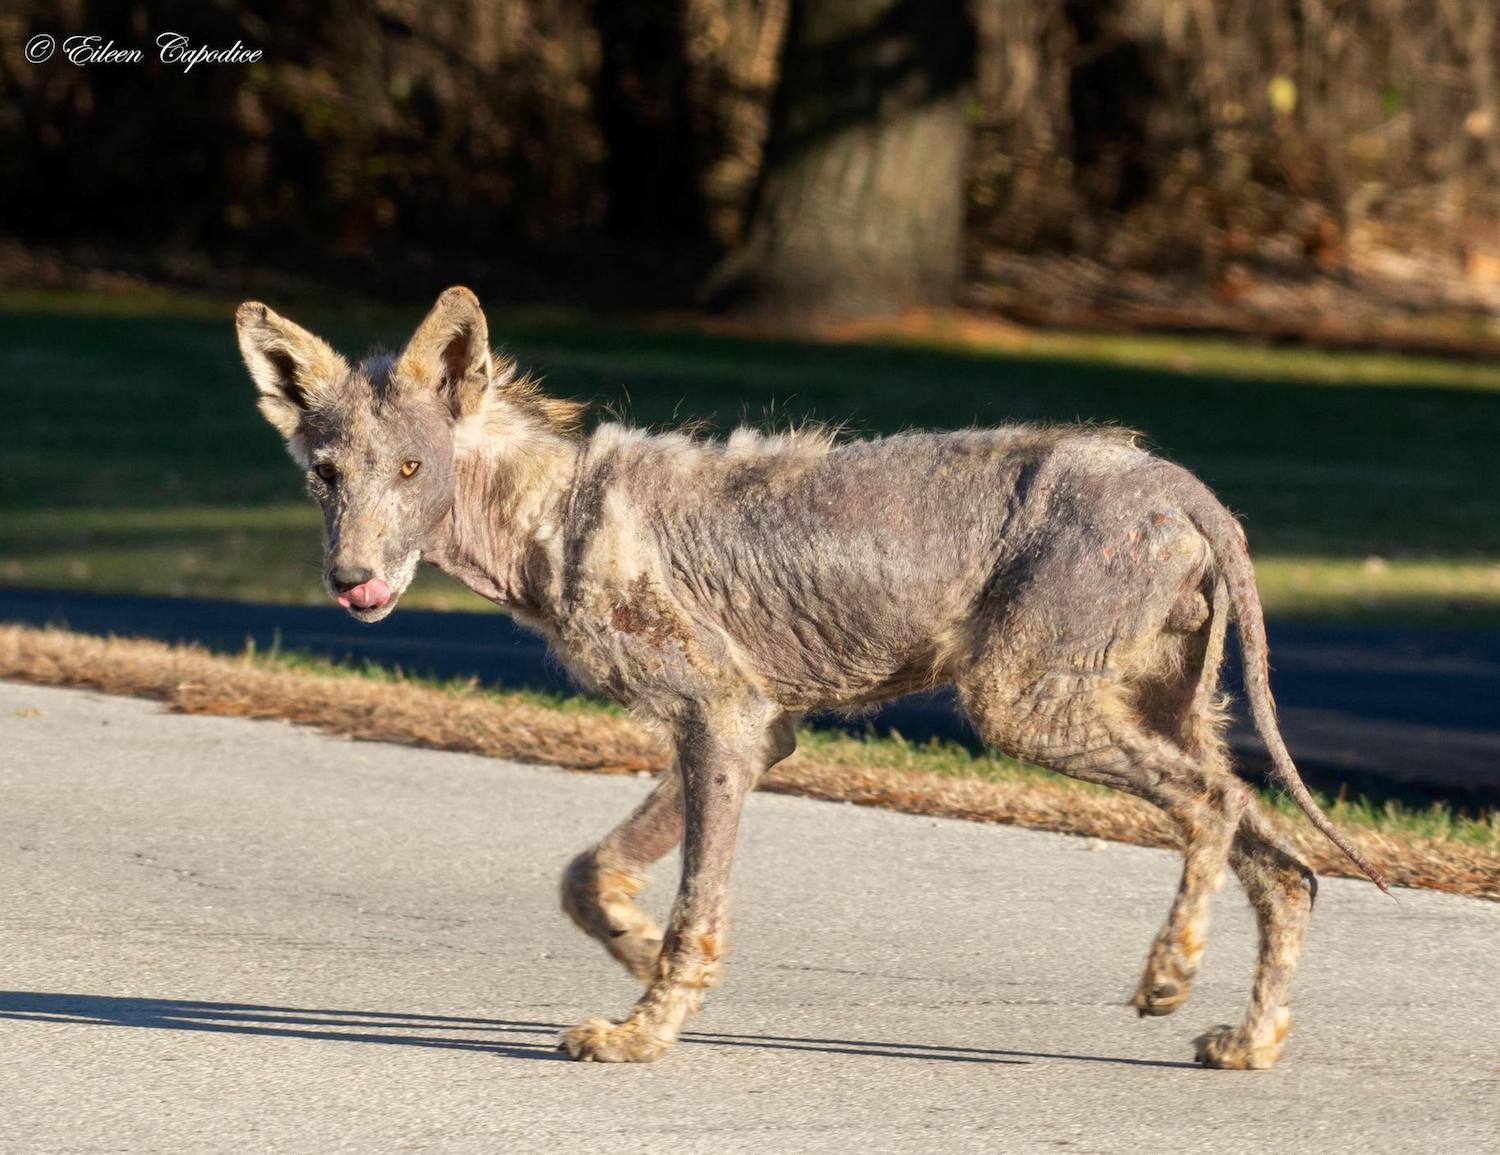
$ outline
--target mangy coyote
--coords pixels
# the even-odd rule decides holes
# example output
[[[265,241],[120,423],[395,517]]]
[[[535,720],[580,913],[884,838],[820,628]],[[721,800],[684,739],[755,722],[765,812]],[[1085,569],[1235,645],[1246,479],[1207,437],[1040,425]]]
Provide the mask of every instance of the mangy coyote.
[[[545,636],[576,679],[626,705],[672,740],[676,763],[631,817],[571,863],[562,882],[565,911],[647,987],[623,1021],[588,1020],[564,1032],[565,1049],[585,1061],[648,1061],[663,1055],[719,976],[727,942],[726,888],[743,800],[763,772],[793,751],[800,717],[951,682],[984,741],[1018,758],[1137,795],[1161,807],[1180,829],[1186,859],[1180,886],[1132,1001],[1142,1015],[1169,1015],[1187,999],[1203,949],[1209,901],[1228,862],[1246,890],[1259,922],[1260,950],[1246,1019],[1198,1038],[1197,1057],[1210,1067],[1265,1068],[1277,1060],[1289,1025],[1288,994],[1315,891],[1314,873],[1278,839],[1229,765],[1218,681],[1228,616],[1237,618],[1250,707],[1280,780],[1315,825],[1385,887],[1308,797],[1278,733],[1269,692],[1263,619],[1243,535],[1236,521],[1193,475],[1138,448],[1124,431],[1018,426],[839,443],[822,434],[736,432],[723,442],[607,425],[582,435],[577,405],[548,398],[489,349],[486,320],[471,291],[445,291],[399,356],[371,356],[353,367],[319,339],[257,302],[238,309],[238,341],[267,419],[281,432],[325,514],[326,582],[339,604],[366,623],[389,615],[422,560],[435,564]],[[682,879],[665,935],[633,904],[646,867],[682,841]]]

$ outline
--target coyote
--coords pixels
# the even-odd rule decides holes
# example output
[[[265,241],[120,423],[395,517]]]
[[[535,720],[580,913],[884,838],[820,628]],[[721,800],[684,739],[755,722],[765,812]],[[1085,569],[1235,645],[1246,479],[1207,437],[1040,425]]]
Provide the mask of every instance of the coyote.
[[[257,302],[238,308],[238,341],[265,416],[280,433],[324,513],[326,586],[337,602],[364,623],[387,617],[425,559],[543,634],[573,677],[639,715],[672,743],[673,767],[629,818],[569,864],[561,884],[564,911],[646,986],[624,1020],[590,1019],[564,1032],[561,1044],[574,1059],[629,1062],[661,1058],[720,975],[727,944],[727,885],[743,800],[763,772],[791,753],[805,713],[848,708],[951,683],[980,736],[995,749],[1085,781],[1117,787],[1162,807],[1180,831],[1186,860],[1179,888],[1131,1002],[1141,1015],[1170,1015],[1186,1001],[1202,954],[1210,897],[1229,864],[1259,919],[1260,947],[1246,1019],[1197,1038],[1197,1060],[1216,1068],[1267,1068],[1277,1061],[1289,1026],[1288,993],[1316,888],[1315,874],[1277,836],[1230,767],[1218,681],[1229,615],[1237,620],[1250,708],[1280,781],[1312,822],[1384,889],[1384,880],[1336,830],[1306,791],[1278,733],[1269,686],[1263,618],[1243,534],[1235,519],[1192,474],[1137,447],[1131,433],[1107,428],[1014,426],[841,442],[821,430],[767,434],[739,428],[724,441],[603,424],[583,434],[579,404],[548,397],[489,347],[486,319],[474,294],[460,286],[445,291],[399,355],[371,355],[352,367],[321,340]],[[634,903],[648,866],[682,842],[682,878],[665,934]]]

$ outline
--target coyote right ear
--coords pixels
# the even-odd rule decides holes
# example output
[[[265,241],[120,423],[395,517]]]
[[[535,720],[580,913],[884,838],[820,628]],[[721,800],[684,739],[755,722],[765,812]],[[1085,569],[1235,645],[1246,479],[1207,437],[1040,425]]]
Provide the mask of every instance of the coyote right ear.
[[[347,363],[322,340],[258,302],[246,302],[237,309],[236,322],[239,347],[250,375],[260,393],[259,407],[264,416],[289,442],[296,436],[311,396],[336,384],[349,371]]]

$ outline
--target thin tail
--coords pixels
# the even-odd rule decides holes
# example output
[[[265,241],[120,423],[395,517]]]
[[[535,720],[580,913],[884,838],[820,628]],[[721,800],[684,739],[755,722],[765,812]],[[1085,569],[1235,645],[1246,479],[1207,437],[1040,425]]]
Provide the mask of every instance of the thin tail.
[[[1241,646],[1244,683],[1252,718],[1271,758],[1275,775],[1312,824],[1348,857],[1382,892],[1389,893],[1387,880],[1345,837],[1318,805],[1305,786],[1288,751],[1278,727],[1275,708],[1269,685],[1268,649],[1261,603],[1242,529],[1230,513],[1204,489],[1202,499],[1190,502],[1185,511],[1212,547],[1222,586],[1227,586]]]

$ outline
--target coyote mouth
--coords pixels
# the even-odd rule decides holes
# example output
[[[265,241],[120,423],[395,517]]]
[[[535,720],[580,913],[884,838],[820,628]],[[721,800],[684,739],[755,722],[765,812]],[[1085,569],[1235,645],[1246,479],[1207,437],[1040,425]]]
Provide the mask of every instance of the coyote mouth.
[[[383,580],[377,578],[369,580],[344,591],[336,596],[337,603],[343,608],[369,611],[382,608],[392,600],[392,592],[389,585]]]

